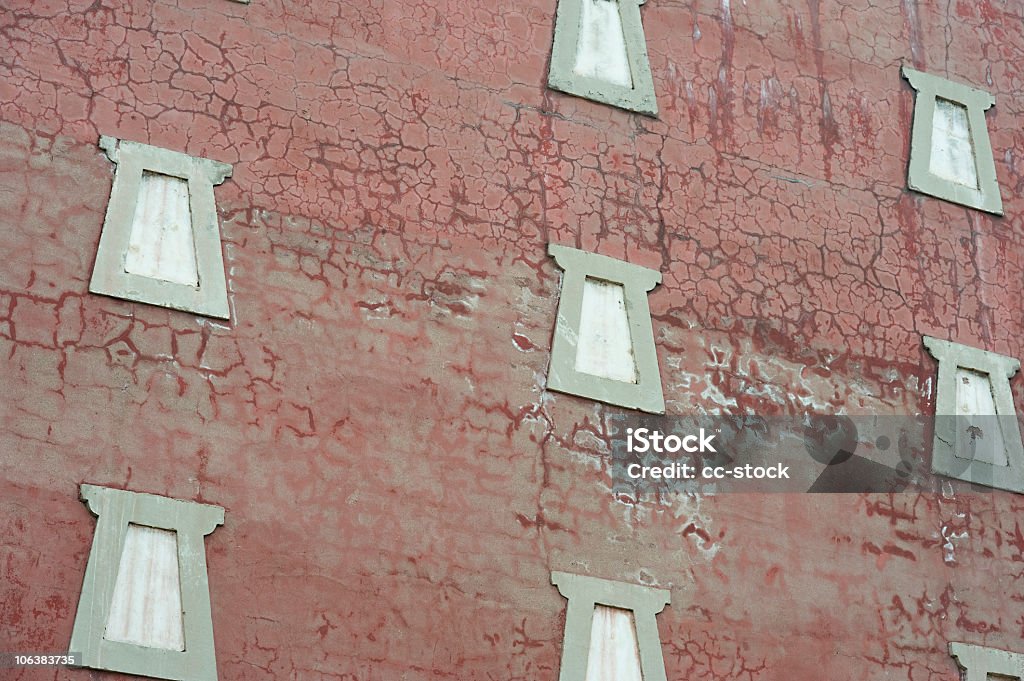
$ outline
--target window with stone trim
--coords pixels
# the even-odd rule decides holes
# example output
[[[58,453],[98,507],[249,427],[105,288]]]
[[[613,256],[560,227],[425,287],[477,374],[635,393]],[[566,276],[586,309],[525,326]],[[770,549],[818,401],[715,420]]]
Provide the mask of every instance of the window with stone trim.
[[[561,572],[552,572],[551,581],[568,601],[559,677],[559,681],[665,681],[666,677],[656,616],[671,601],[668,590]]]
[[[662,281],[659,272],[616,259],[556,244],[549,244],[548,252],[564,271],[553,340],[547,386],[552,390],[652,413],[664,413],[665,406],[646,293]]]
[[[554,38],[548,84],[553,89],[651,116],[657,116],[657,105],[639,8],[645,0],[558,0]]]
[[[956,660],[958,667],[962,670],[963,681],[1007,681],[1024,679],[1024,654],[1007,651],[989,647],[957,642],[951,642],[949,646],[949,653]]]
[[[230,317],[220,235],[213,188],[231,175],[231,165],[138,143],[102,136],[100,145],[116,169],[89,290],[96,293],[224,319]]]
[[[1024,493],[1024,448],[1009,381],[1020,369],[1020,362],[1016,359],[960,344],[925,336],[924,345],[939,363],[937,383],[936,411],[932,453],[932,469],[935,473],[979,485]]]
[[[217,676],[204,538],[225,521],[222,507],[85,484],[80,489],[81,498],[98,519],[68,651],[80,654],[83,667],[179,681],[216,681]]]
[[[995,104],[995,98],[990,93],[903,66],[902,74],[916,91],[907,186],[913,190],[966,206],[1001,215],[1003,209],[984,112]]]

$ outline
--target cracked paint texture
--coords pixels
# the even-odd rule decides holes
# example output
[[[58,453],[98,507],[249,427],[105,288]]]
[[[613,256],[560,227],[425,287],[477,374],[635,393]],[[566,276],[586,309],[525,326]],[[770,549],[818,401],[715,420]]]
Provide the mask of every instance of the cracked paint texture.
[[[669,679],[883,678],[946,681],[959,678],[945,642],[955,640],[1020,651],[1024,631],[1022,497],[949,487],[933,494],[613,497],[609,476],[609,406],[544,391],[560,279],[546,243],[568,244],[660,270],[665,281],[649,298],[669,414],[932,414],[936,366],[920,343],[925,334],[1024,358],[1022,187],[1024,10],[997,0],[767,0],[756,2],[649,0],[642,10],[661,118],[649,119],[545,89],[556,3],[538,0],[479,7],[447,0],[302,3],[189,0],[123,3],[12,0],[0,17],[0,651],[61,652],[69,640],[95,522],[76,496],[83,481],[224,506],[226,524],[206,540],[219,678],[376,681],[556,679],[565,603],[548,581],[552,569],[672,589],[672,605],[657,617]],[[234,164],[234,176],[216,189],[232,313],[230,324],[86,293],[114,170],[95,143],[101,133]],[[999,219],[905,190],[913,92],[899,76],[900,64],[985,88],[997,97],[987,119],[1007,216]],[[4,670],[14,680],[128,678],[81,669]]]

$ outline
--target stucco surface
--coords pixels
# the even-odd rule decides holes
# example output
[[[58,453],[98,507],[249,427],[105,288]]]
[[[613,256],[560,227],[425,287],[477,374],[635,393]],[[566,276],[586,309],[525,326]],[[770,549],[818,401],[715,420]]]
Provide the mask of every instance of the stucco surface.
[[[545,89],[556,3],[541,0],[481,5],[442,0],[300,3],[179,0],[122,4],[21,0],[0,12],[0,651],[60,652],[68,645],[95,522],[77,496],[83,481],[223,506],[227,521],[206,542],[219,678],[357,681],[556,679],[566,611],[549,573],[559,570],[669,589],[673,602],[657,618],[669,680],[889,679],[956,681],[949,640],[1021,651],[1024,498],[1007,492],[882,495],[733,495],[629,499],[610,494],[607,419],[617,408],[544,390],[560,282],[545,245],[563,243],[659,270],[664,281],[649,297],[667,411],[786,414],[809,411],[907,415],[934,413],[936,364],[920,342],[924,334],[1024,358],[1024,232],[1021,221],[1024,10],[993,0],[678,2],[648,0],[642,11],[659,110],[658,121]],[[216,188],[232,317],[228,323],[86,293],[114,170],[95,143],[101,133],[233,164],[232,180]],[[900,77],[901,64],[987,89],[999,103],[986,114],[1006,217],[987,215],[905,190],[914,91]],[[2,672],[14,681],[119,679],[117,674],[51,668]]]

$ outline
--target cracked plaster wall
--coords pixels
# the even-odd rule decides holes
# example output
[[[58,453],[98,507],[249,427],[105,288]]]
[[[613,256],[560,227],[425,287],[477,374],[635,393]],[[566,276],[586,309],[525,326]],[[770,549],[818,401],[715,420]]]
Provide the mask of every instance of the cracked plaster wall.
[[[1019,588],[1024,501],[1012,494],[745,496],[616,500],[608,490],[607,406],[543,391],[559,281],[545,244],[566,243],[661,270],[665,281],[649,298],[669,414],[696,410],[792,414],[811,409],[883,414],[932,413],[936,367],[919,340],[924,333],[1022,358],[1022,217],[1023,11],[997,0],[901,1],[648,2],[642,11],[661,118],[653,121],[545,89],[555,7],[539,0],[478,7],[452,1],[329,3],[138,2],[122,8],[89,1],[6,2],[0,21],[0,649],[55,653],[67,647],[94,524],[76,493],[83,481],[222,505],[228,522],[206,541],[219,672],[222,679],[553,679],[560,653],[565,603],[547,581],[552,568],[670,588],[673,602],[658,618],[669,678],[712,679],[893,678],[954,681],[958,671],[944,650],[949,639],[1019,650],[1024,620]],[[113,172],[95,143],[101,133],[232,163],[235,175],[216,189],[234,315],[230,325],[86,293]],[[998,97],[987,117],[1007,217],[988,216],[904,190],[914,92],[899,77],[900,63],[986,88]],[[87,671],[40,669],[12,672],[15,680],[91,678]]]

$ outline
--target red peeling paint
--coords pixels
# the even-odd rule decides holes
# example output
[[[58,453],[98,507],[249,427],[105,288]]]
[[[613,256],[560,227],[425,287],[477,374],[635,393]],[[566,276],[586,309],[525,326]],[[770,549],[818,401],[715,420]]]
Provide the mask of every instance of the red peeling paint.
[[[921,345],[922,333],[1024,358],[1021,98],[1024,13],[1010,2],[647,2],[642,10],[660,118],[646,118],[545,89],[556,1],[479,4],[429,0],[311,3],[211,0],[117,3],[14,0],[0,17],[0,651],[61,652],[68,647],[95,521],[77,498],[83,481],[222,505],[226,523],[206,539],[220,680],[555,680],[560,662],[565,602],[549,583],[552,569],[670,588],[673,602],[657,619],[669,679],[752,681],[830,678],[953,681],[959,676],[946,642],[962,641],[1022,652],[1024,600],[1017,595],[1024,553],[1021,497],[1002,492],[871,495],[631,496],[610,491],[609,417],[619,409],[544,390],[561,276],[545,251],[553,241],[659,269],[665,280],[649,297],[668,413],[931,415],[936,367]],[[216,190],[233,314],[229,324],[87,293],[114,170],[96,144],[101,133],[233,164],[233,176]],[[986,114],[1007,216],[985,216],[905,189],[914,93],[898,74],[902,63],[992,91],[998,104]],[[4,680],[128,678],[87,669],[4,669]],[[927,463],[926,447],[907,444],[903,453]]]

